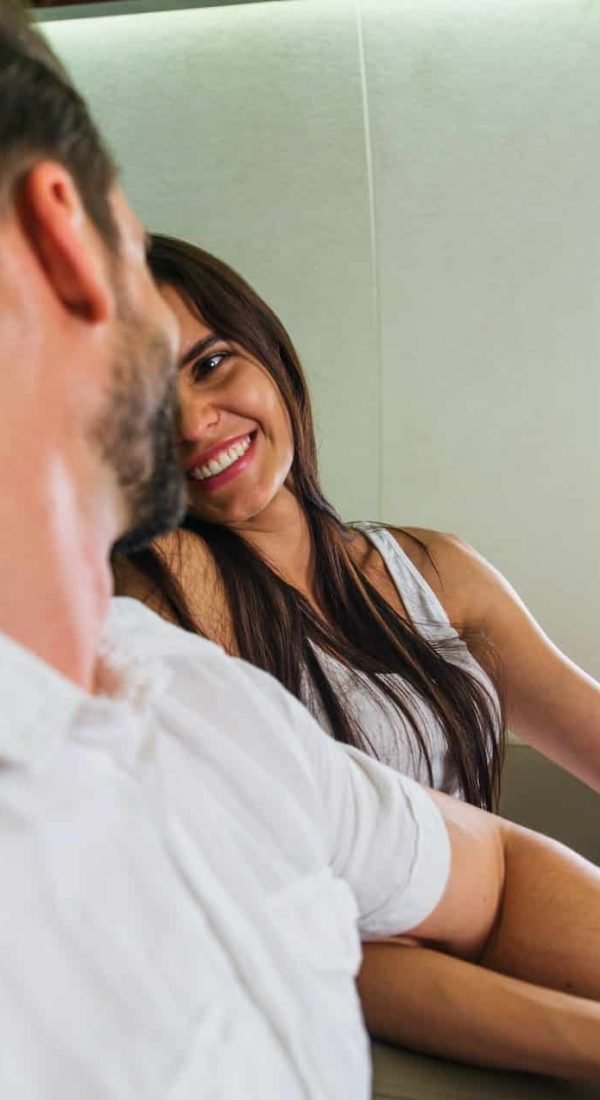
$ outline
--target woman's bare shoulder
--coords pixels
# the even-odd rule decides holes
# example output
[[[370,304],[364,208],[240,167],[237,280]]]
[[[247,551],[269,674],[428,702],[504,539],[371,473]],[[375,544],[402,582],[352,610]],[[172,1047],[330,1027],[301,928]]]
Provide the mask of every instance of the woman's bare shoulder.
[[[421,572],[432,567],[432,560],[439,568],[444,562],[452,548],[461,542],[454,535],[436,530],[413,526],[387,526],[386,528],[392,535],[412,562]]]
[[[174,531],[155,540],[149,549],[150,553],[145,552],[131,555],[115,555],[112,562],[115,595],[136,598],[168,621],[179,624],[179,620],[162,583],[163,570],[179,582],[179,570],[174,566],[179,554],[181,531]]]
[[[223,646],[228,652],[235,652],[234,634],[226,596],[217,563],[207,543],[197,534],[184,529],[179,529],[155,540],[153,548],[165,570],[176,583],[184,598],[189,614],[196,624],[199,633]],[[113,564],[116,594],[138,598],[166,619],[175,622],[179,620],[158,579],[147,575],[134,560],[123,558]]]
[[[176,621],[176,617],[170,609],[167,600],[162,594],[158,585],[134,559],[124,555],[118,555],[113,558],[112,567],[115,595],[128,597],[137,599],[165,618],[171,621]]]
[[[180,528],[156,539],[154,546],[166,566],[185,591],[197,588],[204,590],[207,583],[211,590],[220,581],[220,575],[214,555],[207,542],[198,534],[185,528]]]
[[[476,576],[478,556],[467,543],[452,533],[412,526],[395,527],[391,526],[387,528],[441,602],[452,622],[458,625],[464,622],[466,590]]]

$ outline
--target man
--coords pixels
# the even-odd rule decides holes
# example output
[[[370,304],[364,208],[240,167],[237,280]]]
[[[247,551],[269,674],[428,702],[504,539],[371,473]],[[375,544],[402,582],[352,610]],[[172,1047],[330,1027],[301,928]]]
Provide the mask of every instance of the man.
[[[114,170],[84,107],[46,46],[7,0],[0,0],[0,669],[0,864],[4,881],[0,925],[0,1095],[16,1100],[251,1098],[365,1100],[369,1085],[367,1046],[354,985],[360,935],[376,938],[403,933],[447,953],[446,962],[473,974],[468,960],[484,961],[483,988],[509,998],[518,1025],[535,1020],[539,1068],[585,1076],[600,1070],[600,873],[559,846],[406,781],[359,753],[325,739],[304,710],[269,678],[160,620],[130,600],[110,602],[109,554],[115,543],[139,545],[178,520],[183,492],[177,468],[171,393],[177,354],[176,328],[145,267],[143,230],[116,184]],[[382,1032],[393,995],[382,976]],[[550,988],[513,984],[494,969]],[[527,1042],[518,1035],[513,1050],[522,1059]]]

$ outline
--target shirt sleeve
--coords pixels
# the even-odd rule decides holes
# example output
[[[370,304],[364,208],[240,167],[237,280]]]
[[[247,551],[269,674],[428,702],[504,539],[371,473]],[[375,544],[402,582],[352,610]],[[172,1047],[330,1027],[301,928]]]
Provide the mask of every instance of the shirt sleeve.
[[[322,730],[302,705],[288,695],[287,701],[293,723],[301,737],[317,792],[330,865],[334,873],[346,881],[352,889],[358,904],[361,936],[366,939],[408,932],[424,920],[436,907],[444,892],[450,872],[450,843],[442,814],[426,789],[359,750],[335,741]]]

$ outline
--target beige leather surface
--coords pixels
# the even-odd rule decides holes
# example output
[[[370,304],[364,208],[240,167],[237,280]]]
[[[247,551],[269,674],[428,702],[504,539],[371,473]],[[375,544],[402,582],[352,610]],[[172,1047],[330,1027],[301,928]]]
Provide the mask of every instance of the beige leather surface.
[[[373,1100],[600,1100],[600,1085],[561,1081],[535,1075],[484,1070],[432,1058],[374,1043],[373,1048]]]
[[[526,745],[518,743],[509,745],[504,770],[500,813],[509,819],[559,840],[600,866],[600,796]]]

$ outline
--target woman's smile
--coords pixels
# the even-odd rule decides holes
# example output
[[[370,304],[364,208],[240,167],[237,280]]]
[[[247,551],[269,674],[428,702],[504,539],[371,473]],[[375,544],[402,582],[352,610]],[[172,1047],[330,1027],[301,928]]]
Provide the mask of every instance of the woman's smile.
[[[202,491],[208,492],[216,490],[230,481],[249,467],[254,457],[257,435],[256,431],[214,446],[209,450],[193,458],[187,469],[187,473],[189,478],[200,484]]]

